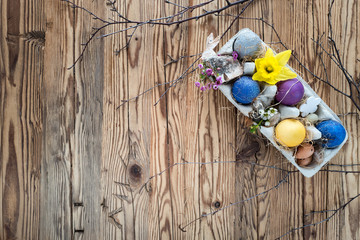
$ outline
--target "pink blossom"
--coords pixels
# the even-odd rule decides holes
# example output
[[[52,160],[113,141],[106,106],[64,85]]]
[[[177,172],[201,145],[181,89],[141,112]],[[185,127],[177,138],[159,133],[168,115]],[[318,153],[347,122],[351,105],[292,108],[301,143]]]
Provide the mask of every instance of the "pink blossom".
[[[213,89],[216,90],[218,89],[218,84],[214,84],[216,85],[213,85]]]
[[[195,82],[195,86],[198,87],[200,87],[200,82]]]
[[[208,68],[206,69],[206,73],[208,76],[212,76],[211,75],[213,72],[214,71],[210,68]]]
[[[235,51],[233,51],[232,55],[234,60],[236,60],[238,57],[238,53]]]
[[[202,91],[206,90],[204,86],[203,86],[199,89]]]
[[[204,67],[203,64],[199,64],[198,67],[201,69]]]

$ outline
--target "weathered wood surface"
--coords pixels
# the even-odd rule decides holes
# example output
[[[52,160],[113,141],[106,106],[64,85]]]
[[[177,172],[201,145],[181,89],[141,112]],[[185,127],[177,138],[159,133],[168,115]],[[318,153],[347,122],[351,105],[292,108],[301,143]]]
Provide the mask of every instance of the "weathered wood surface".
[[[73,9],[61,1],[5,0],[0,3],[1,14],[0,93],[0,196],[0,239],[275,239],[293,228],[325,219],[327,214],[305,215],[313,210],[334,209],[359,193],[359,174],[320,172],[310,180],[297,173],[290,175],[288,182],[266,194],[203,218],[187,226],[184,233],[180,228],[202,215],[263,192],[277,184],[285,174],[273,169],[256,167],[243,163],[219,163],[203,165],[178,165],[153,179],[142,188],[148,178],[176,163],[246,160],[291,169],[291,165],[260,136],[251,135],[246,127],[249,123],[219,92],[201,93],[194,86],[194,77],[179,82],[155,107],[154,104],[170,85],[162,85],[145,95],[118,108],[122,100],[133,97],[155,85],[168,82],[178,77],[192,60],[188,58],[163,67],[172,58],[200,53],[204,49],[206,36],[212,32],[216,35],[222,33],[233,20],[231,16],[219,18],[211,16],[177,26],[165,27],[145,26],[137,30],[128,50],[116,53],[127,41],[126,35],[116,35],[92,42],[83,59],[72,71],[67,69],[81,52],[81,44],[88,38],[96,21],[84,12]],[[328,32],[327,17],[330,0],[278,0],[270,1],[256,0],[242,16],[263,18],[274,24],[282,40],[314,73],[321,74],[323,65],[316,57],[316,47],[311,39]],[[346,68],[355,77],[359,78],[360,60],[360,5],[356,0],[336,1],[333,10],[333,28]],[[328,222],[300,230],[285,237],[292,239],[360,239],[359,212],[360,199],[356,199]],[[160,0],[123,0],[115,3],[121,13],[129,18],[143,20],[172,14],[180,8]],[[342,118],[349,133],[348,143],[331,163],[346,164],[359,163],[359,120],[352,114]],[[350,101],[304,73],[304,77],[314,89],[337,114],[355,112]],[[282,50],[271,28],[259,21],[243,18],[227,33],[225,41],[243,27],[249,27],[276,50]],[[78,4],[105,18],[116,17],[105,1],[75,0]],[[333,84],[340,89],[348,89],[341,73],[329,60],[324,60]],[[203,2],[199,0],[176,0],[176,4],[187,5]],[[227,1],[217,0],[210,4],[207,9],[224,6]],[[235,14],[242,10],[240,6],[231,9],[226,13]],[[292,60],[291,65],[299,71],[304,71]],[[116,31],[119,27],[113,26],[105,32]],[[199,14],[201,9],[188,14]],[[347,170],[358,170],[354,167]]]

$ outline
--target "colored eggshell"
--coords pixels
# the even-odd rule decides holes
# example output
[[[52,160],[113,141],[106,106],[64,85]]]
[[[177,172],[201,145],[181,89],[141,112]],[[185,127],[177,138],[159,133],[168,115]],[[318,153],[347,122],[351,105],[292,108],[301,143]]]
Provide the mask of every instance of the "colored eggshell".
[[[293,147],[297,146],[303,142],[305,138],[306,134],[306,130],[304,126],[300,121],[293,119],[285,119],[278,124],[275,129],[275,135],[280,144],[287,147]]]
[[[297,159],[296,161],[299,166],[304,167],[308,165],[312,162],[312,156],[310,156],[310,157],[302,159]]]
[[[296,157],[295,155],[296,159],[303,159],[311,157],[314,153],[314,148],[312,144],[308,143],[305,143],[301,145],[297,148]]]
[[[242,34],[237,37],[233,44],[233,48],[239,55],[240,59],[247,58],[256,58],[262,51],[263,50],[262,45],[262,41],[258,35],[249,30],[245,30]]]
[[[346,135],[346,131],[345,129],[340,123],[333,120],[326,120],[316,125],[316,128],[321,132],[322,136],[322,138],[326,139],[326,143],[323,143],[323,147],[328,148],[335,148],[339,146],[345,139]]]
[[[277,85],[278,88],[277,93],[275,97],[278,102],[285,105],[291,106],[296,104],[301,100],[304,95],[304,88],[302,84],[298,79],[294,78],[289,80],[278,82]]]
[[[249,104],[258,96],[260,92],[260,88],[258,82],[254,81],[251,77],[247,76],[242,76],[241,78],[236,81],[235,82],[232,87],[232,94],[236,101],[242,104]]]

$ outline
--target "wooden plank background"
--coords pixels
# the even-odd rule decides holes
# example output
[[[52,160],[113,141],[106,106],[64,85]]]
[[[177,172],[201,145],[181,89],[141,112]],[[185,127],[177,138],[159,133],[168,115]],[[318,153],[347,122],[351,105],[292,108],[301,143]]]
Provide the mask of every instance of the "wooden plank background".
[[[73,9],[59,0],[2,0],[0,6],[0,40],[1,44],[0,63],[0,191],[0,239],[274,239],[296,227],[320,221],[330,213],[306,216],[312,210],[335,209],[359,193],[359,174],[320,172],[312,178],[308,179],[297,173],[290,175],[288,182],[266,194],[200,219],[187,226],[184,233],[180,228],[202,215],[262,192],[276,185],[285,175],[277,170],[238,163],[177,165],[149,182],[145,188],[140,188],[149,178],[175,163],[194,162],[234,161],[238,159],[293,169],[277,150],[260,136],[250,134],[247,127],[249,121],[236,111],[220,92],[201,93],[193,86],[196,74],[180,82],[155,107],[154,104],[169,86],[164,84],[136,100],[117,108],[123,99],[131,98],[157,84],[162,84],[177,78],[192,61],[188,59],[163,67],[172,58],[200,53],[204,50],[206,36],[211,33],[222,34],[234,18],[211,16],[171,27],[147,25],[137,30],[128,50],[117,52],[128,41],[125,34],[114,35],[91,43],[83,59],[74,69],[68,70],[81,51],[81,43],[85,42],[98,22],[83,11]],[[327,21],[330,0],[255,0],[242,16],[250,18],[263,18],[275,26],[282,40],[311,71],[322,75],[322,64],[317,57],[317,48],[312,40],[329,31]],[[360,58],[360,4],[357,0],[338,1],[333,6],[333,21],[334,35],[349,73],[359,80]],[[358,198],[327,222],[297,231],[284,237],[292,239],[360,239],[360,202]],[[122,0],[115,3],[122,14],[132,19],[143,20],[174,14],[180,8],[160,0]],[[349,141],[331,163],[340,164],[359,164],[359,119],[353,114],[342,119],[349,133]],[[305,73],[304,77],[313,88],[336,113],[342,114],[356,111],[349,100]],[[222,44],[241,28],[249,27],[276,50],[282,50],[273,31],[261,21],[242,19],[232,27]],[[106,1],[75,0],[75,3],[105,18],[114,17]],[[328,69],[331,81],[337,88],[349,90],[341,73],[327,58],[324,62]],[[226,1],[216,0],[205,8],[209,10],[225,6]],[[180,5],[192,5],[203,2],[199,0],[175,0]],[[242,5],[225,11],[231,15],[241,11]],[[102,33],[119,30],[117,26],[111,26]],[[303,71],[294,60],[289,63],[299,71]],[[200,8],[188,14],[194,16],[202,12]],[[359,170],[353,166],[346,170]]]

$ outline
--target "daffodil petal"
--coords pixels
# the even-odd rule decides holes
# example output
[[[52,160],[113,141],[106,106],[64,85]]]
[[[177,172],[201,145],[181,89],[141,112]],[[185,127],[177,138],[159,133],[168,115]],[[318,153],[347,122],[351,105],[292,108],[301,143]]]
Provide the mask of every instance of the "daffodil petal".
[[[277,77],[276,75],[276,80],[278,81],[282,81],[295,78],[297,77],[297,74],[293,72],[288,68],[287,67],[283,67],[278,75]]]
[[[279,64],[279,65],[284,66],[286,65],[291,55],[291,50],[286,50],[288,51],[284,51],[276,55],[275,57]]]
[[[259,59],[255,59],[255,65],[258,70],[260,66],[260,62],[261,63],[263,59],[261,58],[257,58]]]
[[[267,79],[265,82],[271,85],[275,85],[278,81],[273,78],[269,78],[271,79]]]
[[[258,81],[263,81],[263,79],[260,72],[256,72],[252,77],[253,80]]]
[[[265,58],[272,57],[274,56],[274,54],[271,48],[268,48],[265,54]]]

